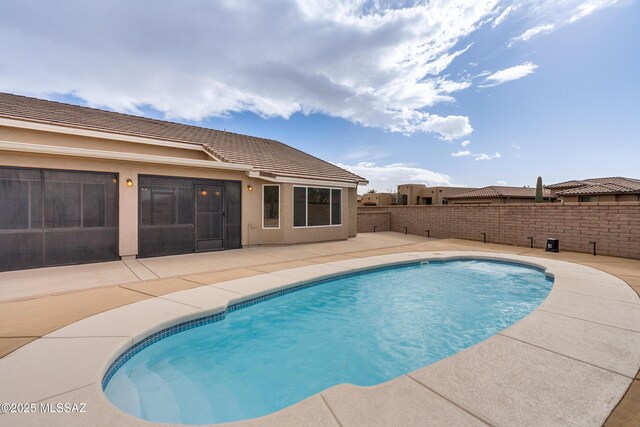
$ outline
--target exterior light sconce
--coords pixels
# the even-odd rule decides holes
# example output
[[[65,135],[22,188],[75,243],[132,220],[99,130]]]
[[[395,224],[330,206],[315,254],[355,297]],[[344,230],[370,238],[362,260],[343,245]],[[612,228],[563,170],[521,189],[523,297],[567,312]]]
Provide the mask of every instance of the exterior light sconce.
[[[207,195],[207,191],[206,190],[202,190],[201,192],[201,196],[205,197]]]
[[[249,184],[248,186],[247,184],[247,190],[251,192],[252,190],[253,192],[253,186]]]
[[[132,179],[127,179],[126,181],[126,185],[129,187],[133,187],[133,183],[134,184]]]

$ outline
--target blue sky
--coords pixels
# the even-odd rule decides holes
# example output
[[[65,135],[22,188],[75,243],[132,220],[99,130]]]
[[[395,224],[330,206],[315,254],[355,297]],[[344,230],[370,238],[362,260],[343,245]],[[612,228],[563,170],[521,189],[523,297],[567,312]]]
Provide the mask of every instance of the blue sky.
[[[408,181],[430,185],[533,185],[540,174],[546,183],[600,176],[627,176],[639,178],[640,132],[640,2],[631,0],[541,1],[433,1],[289,0],[209,2],[203,0],[138,2],[30,1],[6,0],[0,6],[0,91],[41,97],[276,139],[370,178],[370,187],[383,192]]]

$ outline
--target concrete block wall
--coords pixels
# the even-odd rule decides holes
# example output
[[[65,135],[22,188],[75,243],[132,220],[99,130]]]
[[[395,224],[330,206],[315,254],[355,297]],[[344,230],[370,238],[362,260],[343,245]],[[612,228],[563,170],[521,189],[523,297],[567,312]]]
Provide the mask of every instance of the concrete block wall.
[[[595,241],[598,254],[640,259],[640,202],[620,202],[616,203],[566,203],[479,205],[402,206],[358,207],[358,232],[371,232],[376,224],[378,231],[392,231],[403,232],[407,226],[407,233],[426,236],[428,229],[431,238],[456,238],[479,241],[483,241],[485,232],[487,242],[529,247],[530,243],[529,237],[533,237],[534,248],[544,248],[548,237],[560,239],[560,250],[590,253],[593,247],[588,243]]]

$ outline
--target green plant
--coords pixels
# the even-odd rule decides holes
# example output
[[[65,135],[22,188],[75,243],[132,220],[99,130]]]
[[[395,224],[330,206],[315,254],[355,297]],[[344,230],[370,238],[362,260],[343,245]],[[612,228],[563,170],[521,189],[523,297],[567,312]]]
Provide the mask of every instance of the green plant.
[[[543,189],[542,178],[538,176],[537,181],[536,188],[535,203],[539,203],[543,202]]]

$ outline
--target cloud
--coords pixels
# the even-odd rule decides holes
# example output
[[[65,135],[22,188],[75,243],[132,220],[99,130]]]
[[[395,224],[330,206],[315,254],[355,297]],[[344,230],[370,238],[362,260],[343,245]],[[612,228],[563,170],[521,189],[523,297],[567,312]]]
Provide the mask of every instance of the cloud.
[[[490,160],[494,159],[501,158],[500,152],[496,152],[494,155],[490,155],[483,153],[473,153],[468,150],[461,150],[451,153],[452,157],[469,157],[473,158],[477,161]]]
[[[472,154],[470,151],[466,150],[460,150],[460,151],[452,153],[451,155],[454,157],[464,157],[471,156]]]
[[[435,115],[430,115],[427,119],[423,121],[419,128],[426,131],[439,133],[441,139],[449,141],[466,136],[472,133],[473,129],[470,124],[468,116],[449,116],[443,117]]]
[[[484,154],[474,155],[476,161],[490,160],[498,158],[502,158],[501,157],[500,153],[496,152],[494,155],[490,155]]]
[[[350,165],[338,163],[336,165],[359,175],[365,177],[369,180],[369,184],[365,187],[359,188],[359,192],[365,192],[370,189],[375,189],[380,192],[395,192],[399,184],[413,183],[420,184],[424,184],[428,186],[452,186],[451,177],[445,174],[414,166],[402,163],[384,165],[380,165],[370,162],[361,162],[354,165]]]
[[[514,10],[514,5],[509,5],[511,6],[506,7],[498,17],[494,20],[492,24],[492,28],[495,28],[503,22],[510,13]]]
[[[471,141],[467,140],[466,140],[462,142],[461,145],[463,147],[468,147],[466,146],[470,145]]]
[[[512,47],[516,42],[523,41],[527,41],[532,38],[540,34],[545,33],[551,32],[556,26],[553,24],[546,24],[542,25],[539,25],[532,28],[528,29],[519,36],[512,39],[508,44],[509,47]]]
[[[506,186],[507,185],[507,181],[502,180],[498,180],[497,182],[496,180],[496,184],[503,186]]]
[[[498,71],[486,77],[485,82],[479,87],[490,87],[499,85],[511,81],[520,79],[534,72],[539,67],[531,62],[526,62],[526,63]]]
[[[319,114],[342,118],[358,124],[408,134],[433,133],[449,141],[472,133],[469,116],[440,116],[429,111],[434,105],[456,101],[452,95],[471,86],[468,81],[451,79],[441,75],[453,61],[472,47],[457,45],[477,29],[494,12],[499,0],[455,2],[328,0],[218,1],[163,2],[114,0],[107,2],[41,2],[36,7],[29,1],[8,0],[0,3],[0,90],[44,97],[71,94],[90,105],[139,114],[145,108],[154,108],[167,118],[200,121],[209,117],[249,111],[263,117],[289,117],[296,113]]]
[[[586,17],[599,9],[603,9],[620,3],[619,0],[593,0],[587,1],[579,5],[574,9],[573,14],[569,20],[569,23],[573,23],[581,19]]]

